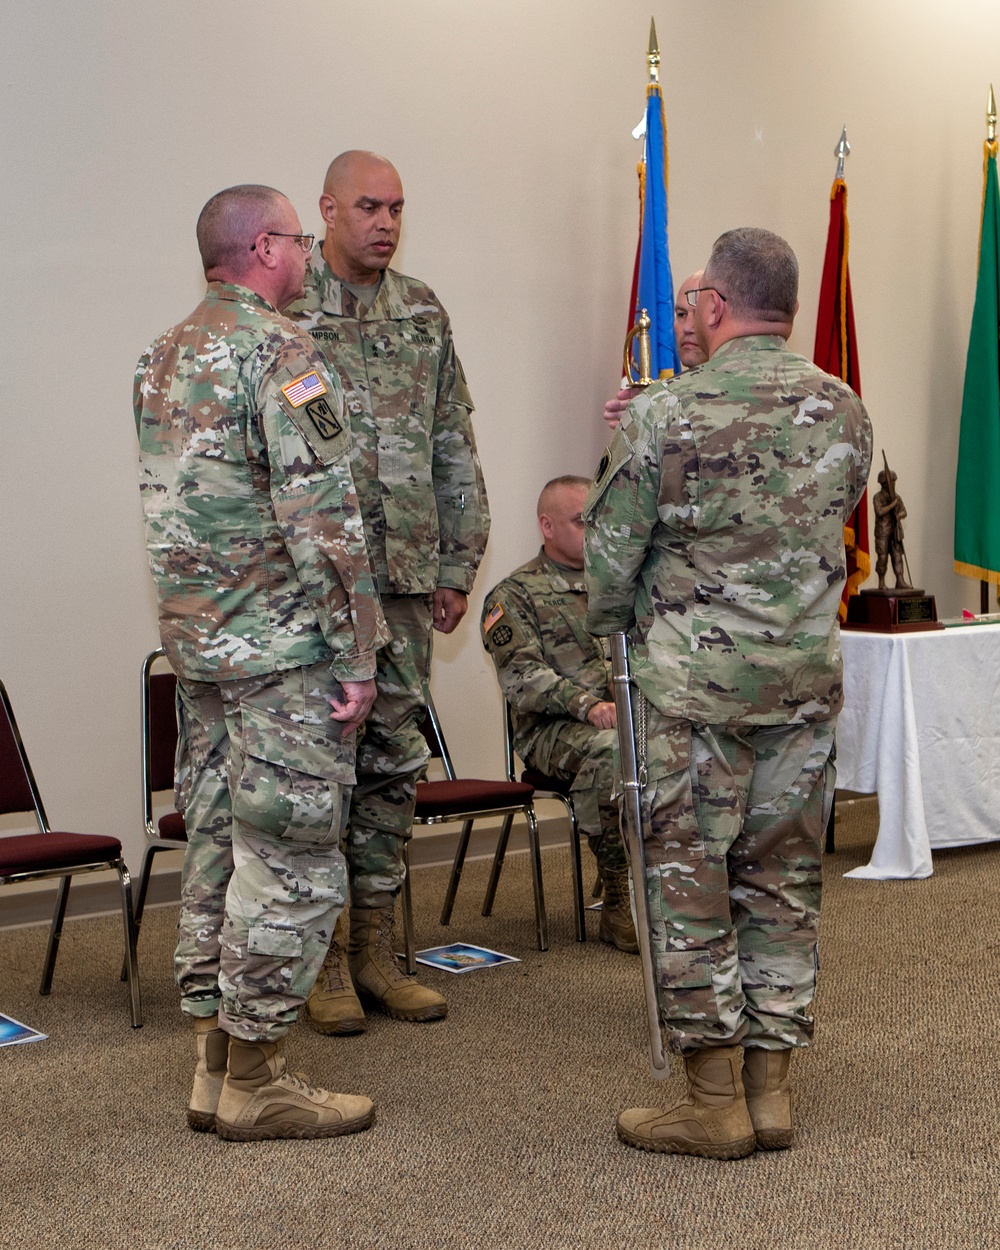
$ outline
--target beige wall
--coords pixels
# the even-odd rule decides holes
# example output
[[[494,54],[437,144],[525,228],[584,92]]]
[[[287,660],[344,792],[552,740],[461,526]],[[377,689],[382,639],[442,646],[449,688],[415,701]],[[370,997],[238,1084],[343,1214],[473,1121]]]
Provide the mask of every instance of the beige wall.
[[[390,155],[402,173],[408,202],[398,266],[431,282],[447,305],[478,409],[476,426],[493,508],[495,529],[470,616],[491,584],[535,550],[533,500],[545,479],[564,470],[590,474],[605,441],[598,411],[616,382],[635,233],[635,125],[642,111],[650,0],[497,0],[385,0],[377,6],[315,0],[69,2],[4,5],[2,144],[4,272],[0,494],[3,528],[0,671],[14,698],[54,822],[122,836],[134,867],[139,859],[137,676],[142,657],[158,640],[141,538],[130,395],[133,362],[152,337],[192,308],[202,290],[192,232],[199,206],[222,185],[266,181],[289,193],[309,230],[319,225],[315,204],[326,161],[345,146],[371,147]],[[914,573],[949,615],[978,602],[978,588],[951,573],[953,480],[964,355],[973,298],[986,92],[992,75],[1000,86],[1000,12],[995,3],[847,0],[835,6],[762,0],[709,0],[687,5],[656,3],[671,150],[671,240],[675,276],[697,267],[722,228],[759,223],[786,235],[801,257],[803,309],[792,345],[810,355],[836,139],[848,122],[852,266],[864,395],[910,508],[908,550]],[[438,645],[433,685],[462,768],[495,774],[499,767],[499,713],[494,681],[473,621]]]

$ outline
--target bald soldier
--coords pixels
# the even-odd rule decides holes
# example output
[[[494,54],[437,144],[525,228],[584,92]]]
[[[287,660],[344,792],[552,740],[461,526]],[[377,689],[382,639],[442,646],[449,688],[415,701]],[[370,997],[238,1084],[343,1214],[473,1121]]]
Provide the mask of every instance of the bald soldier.
[[[500,687],[511,708],[514,748],[527,765],[549,776],[572,782],[571,794],[578,821],[597,860],[604,887],[600,939],[632,954],[638,951],[629,898],[627,862],[622,841],[617,802],[611,798],[614,787],[615,706],[610,691],[610,672],[605,645],[586,631],[587,598],[583,577],[583,508],[590,480],[569,475],[551,480],[542,490],[536,509],[544,545],[537,556],[511,574],[485,597],[482,621],[483,643],[495,664]]]
[[[148,556],[158,595],[161,640],[178,680],[182,769],[177,785],[188,836],[175,967],[184,1012],[194,1021],[198,1055],[188,1125],[233,1140],[335,1136],[367,1128],[374,1118],[370,1099],[319,1090],[286,1070],[282,1043],[317,975],[347,894],[347,872],[339,844],[354,777],[355,735],[375,700],[375,650],[388,639],[372,578],[350,466],[350,442],[341,389],[308,336],[276,311],[301,293],[310,243],[289,200],[268,186],[244,185],[223,190],[204,205],[196,231],[209,290],[193,313],[158,339],[139,362],[134,397]]]
[[[451,634],[463,616],[490,527],[487,500],[471,423],[472,400],[454,347],[449,317],[431,288],[388,267],[398,245],[404,200],[399,174],[384,156],[349,150],[330,163],[319,204],[326,230],[312,254],[304,297],[286,311],[310,333],[343,388],[352,444],[351,462],[369,548],[392,641],[378,656],[376,701],[359,739],[354,790],[345,847],[350,879],[350,934],[341,923],[308,1006],[311,1021],[320,1032],[357,1033],[366,1027],[362,1002],[401,1020],[431,1021],[447,1014],[445,998],[401,973],[393,952],[394,907],[404,877],[404,844],[412,832],[416,782],[427,767],[428,752],[419,728],[424,712],[434,630]]]
[[[678,289],[674,309],[674,328],[680,362],[684,370],[692,369],[706,362],[708,358],[696,337],[694,325],[694,308],[689,302],[688,293],[697,291],[703,276],[703,270],[698,270],[686,278]],[[615,398],[607,402],[602,416],[611,429],[615,429],[630,401],[641,392],[641,388],[622,388]]]

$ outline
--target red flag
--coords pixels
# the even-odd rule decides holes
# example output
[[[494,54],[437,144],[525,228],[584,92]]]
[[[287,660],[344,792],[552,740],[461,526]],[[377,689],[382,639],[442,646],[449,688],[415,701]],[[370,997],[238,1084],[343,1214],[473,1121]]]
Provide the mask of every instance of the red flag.
[[[852,296],[848,262],[849,232],[847,213],[847,188],[842,178],[836,178],[832,186],[829,228],[818,306],[814,360],[819,367],[844,381],[860,396],[861,390]],[[848,597],[857,593],[871,571],[867,489],[844,529],[847,577],[839,612],[841,621],[846,620]]]

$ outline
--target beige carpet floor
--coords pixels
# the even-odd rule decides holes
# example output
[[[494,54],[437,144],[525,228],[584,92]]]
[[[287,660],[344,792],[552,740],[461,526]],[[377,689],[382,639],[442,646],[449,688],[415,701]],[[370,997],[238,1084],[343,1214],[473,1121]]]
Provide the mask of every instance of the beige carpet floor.
[[[1000,1222],[995,1203],[1000,1115],[999,1051],[1000,845],[936,854],[934,877],[921,882],[846,882],[841,873],[867,858],[876,833],[876,805],[873,799],[840,809],[837,853],[827,857],[817,1042],[796,1064],[797,1147],[728,1163],[643,1154],[618,1144],[613,1119],[623,1106],[667,1100],[681,1088],[679,1076],[660,1084],[648,1076],[638,962],[596,942],[573,942],[567,851],[543,854],[552,949],[535,951],[526,857],[508,860],[493,919],[479,917],[486,865],[469,864],[449,930],[436,924],[447,873],[438,867],[413,874],[419,945],[464,939],[515,954],[522,962],[458,976],[426,971],[426,980],[449,995],[451,1014],[440,1024],[410,1025],[375,1017],[363,1037],[333,1041],[300,1026],[288,1041],[290,1062],[320,1083],[368,1093],[378,1101],[377,1125],[367,1133],[333,1141],[232,1144],[187,1131],[183,1116],[193,1064],[192,1036],[178,1012],[170,965],[175,910],[163,907],[147,913],[140,950],[146,1024],[139,1032],[129,1028],[115,917],[68,923],[51,998],[36,995],[46,936],[42,927],[0,931],[0,1010],[49,1034],[47,1041],[0,1049],[0,1245],[7,1250],[169,1250],[310,1250],[321,1247],[450,1250],[473,1248],[789,1250],[1000,1247]]]

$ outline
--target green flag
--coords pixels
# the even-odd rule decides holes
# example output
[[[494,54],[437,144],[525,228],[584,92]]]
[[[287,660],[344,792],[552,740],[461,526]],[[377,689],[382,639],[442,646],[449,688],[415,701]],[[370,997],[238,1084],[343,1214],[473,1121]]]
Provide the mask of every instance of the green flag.
[[[987,141],[985,149],[980,251],[975,300],[964,381],[956,488],[954,550],[955,571],[960,574],[1000,584],[1000,339],[1000,195],[997,188],[997,141]]]

